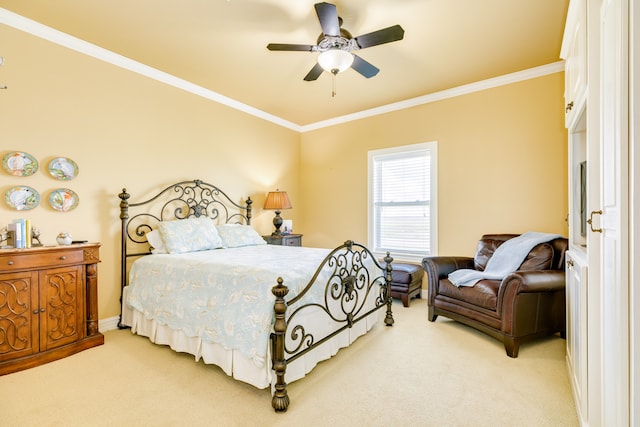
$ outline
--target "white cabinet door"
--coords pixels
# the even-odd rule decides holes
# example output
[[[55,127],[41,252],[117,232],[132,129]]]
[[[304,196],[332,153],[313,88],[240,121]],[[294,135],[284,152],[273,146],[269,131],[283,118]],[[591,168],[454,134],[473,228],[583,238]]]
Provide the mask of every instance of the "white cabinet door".
[[[566,348],[567,365],[577,410],[581,424],[587,424],[586,419],[588,412],[588,379],[587,375],[588,357],[587,347],[588,341],[587,302],[587,268],[585,255],[577,252],[568,251],[566,255],[566,287],[567,319]]]
[[[630,418],[629,373],[629,340],[628,217],[628,153],[629,119],[628,96],[629,92],[628,35],[629,0],[603,0],[601,11],[601,30],[600,123],[601,127],[600,148],[600,225],[594,228],[601,230],[601,251],[599,284],[602,312],[602,370],[601,374],[602,388],[602,424],[620,426],[629,425]]]
[[[577,112],[582,110],[586,97],[587,77],[587,35],[586,4],[585,0],[575,0],[570,3],[561,52],[561,56],[565,61],[565,126],[570,129],[577,117]]]

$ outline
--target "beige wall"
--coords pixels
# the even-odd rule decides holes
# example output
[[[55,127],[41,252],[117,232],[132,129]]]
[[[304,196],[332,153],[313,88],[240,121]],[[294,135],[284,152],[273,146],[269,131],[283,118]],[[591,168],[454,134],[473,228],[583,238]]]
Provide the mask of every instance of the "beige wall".
[[[348,238],[367,243],[367,152],[374,149],[432,141],[438,141],[438,179],[439,253],[445,255],[472,255],[478,238],[484,233],[521,232],[531,230],[567,234],[566,216],[567,212],[567,145],[563,119],[563,73],[551,75],[474,93],[303,134],[301,148],[301,183],[300,188],[302,219],[299,229],[305,233],[305,244],[317,246],[331,246]]]
[[[478,236],[486,232],[519,232],[533,229],[566,234],[566,133],[563,127],[563,77],[561,73],[328,128],[300,134],[1,25],[2,54],[7,62],[0,69],[0,83],[10,87],[0,93],[0,155],[17,149],[34,155],[42,167],[33,177],[17,178],[0,171],[0,197],[14,185],[28,185],[41,192],[42,204],[29,212],[16,212],[0,202],[0,226],[17,217],[27,217],[41,230],[44,244],[54,244],[56,233],[66,229],[76,238],[102,242],[98,317],[105,319],[119,314],[119,243],[118,194],[125,186],[135,199],[150,196],[154,191],[179,180],[200,178],[241,199],[249,195],[254,199],[254,226],[262,235],[271,232],[273,212],[260,209],[267,191],[277,188],[287,190],[295,207],[282,215],[294,221],[294,231],[304,233],[304,245],[331,247],[348,239],[367,242],[367,150],[427,141],[439,142],[439,253],[472,253]],[[67,156],[79,163],[79,177],[66,183],[47,176],[47,163],[55,156]],[[48,206],[48,193],[61,186],[76,190],[81,200],[76,210],[61,214]]]
[[[29,152],[40,162],[40,170],[31,177],[13,177],[0,170],[0,227],[18,217],[29,218],[41,231],[44,244],[54,244],[57,233],[66,229],[75,238],[101,242],[101,264],[99,268],[99,318],[105,319],[119,314],[119,193],[125,186],[134,198],[146,196],[152,192],[179,180],[199,178],[218,186],[239,201],[249,195],[254,201],[254,226],[263,234],[271,232],[273,212],[261,209],[267,191],[280,187],[289,191],[295,208],[287,212],[287,218],[298,218],[299,134],[287,129],[72,51],[5,26],[0,25],[1,54],[6,62],[0,69],[0,83],[10,87],[0,93],[0,156],[14,150]],[[16,185],[29,185],[41,193],[41,204],[31,211],[21,212],[10,209],[4,202],[4,192]],[[70,157],[79,165],[79,175],[72,181],[57,181],[48,175],[47,163],[56,156]],[[75,210],[65,213],[56,212],[48,204],[49,192],[60,187],[70,188],[79,195],[80,203]]]

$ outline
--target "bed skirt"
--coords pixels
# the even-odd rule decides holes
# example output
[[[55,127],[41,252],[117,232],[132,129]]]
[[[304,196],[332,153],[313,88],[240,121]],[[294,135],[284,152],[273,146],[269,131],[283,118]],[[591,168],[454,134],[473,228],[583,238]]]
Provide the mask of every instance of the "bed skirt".
[[[167,345],[176,352],[182,352],[194,355],[196,361],[202,359],[204,363],[217,365],[229,376],[252,385],[260,389],[275,385],[276,378],[271,368],[271,351],[267,348],[267,361],[261,366],[238,351],[231,349],[226,349],[220,344],[204,341],[197,337],[188,336],[181,331],[172,329],[151,319],[146,318],[143,313],[131,308],[127,304],[123,304],[122,311],[122,324],[131,327],[132,333],[148,337],[154,344]],[[380,316],[384,315],[384,311],[380,310],[327,341],[317,348],[289,363],[286,370],[286,382],[290,383],[303,377],[308,373],[320,362],[328,359],[335,355],[340,349],[348,346],[361,336],[367,333],[378,321]],[[312,314],[308,313],[305,319],[305,324],[310,324]],[[123,291],[123,301],[127,300],[128,290],[126,286]]]

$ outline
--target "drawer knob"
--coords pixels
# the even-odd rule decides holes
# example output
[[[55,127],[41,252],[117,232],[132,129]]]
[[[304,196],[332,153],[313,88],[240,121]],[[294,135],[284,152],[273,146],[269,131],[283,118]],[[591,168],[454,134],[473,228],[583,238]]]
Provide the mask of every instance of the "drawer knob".
[[[66,256],[60,256],[60,260],[66,260]]]
[[[14,261],[10,260],[9,262],[8,260],[8,265],[14,265]]]

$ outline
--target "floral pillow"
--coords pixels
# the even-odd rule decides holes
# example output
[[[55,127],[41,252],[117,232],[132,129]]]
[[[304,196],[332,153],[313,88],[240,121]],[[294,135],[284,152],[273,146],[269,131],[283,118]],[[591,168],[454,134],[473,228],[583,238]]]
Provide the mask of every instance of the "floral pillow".
[[[199,251],[219,248],[222,247],[222,242],[217,230],[211,218],[203,218],[189,218],[180,220],[166,221],[160,223],[158,229],[167,252],[172,254]]]
[[[251,226],[236,224],[225,224],[216,226],[222,242],[222,246],[225,248],[230,248],[255,245],[263,245],[267,243]]]

